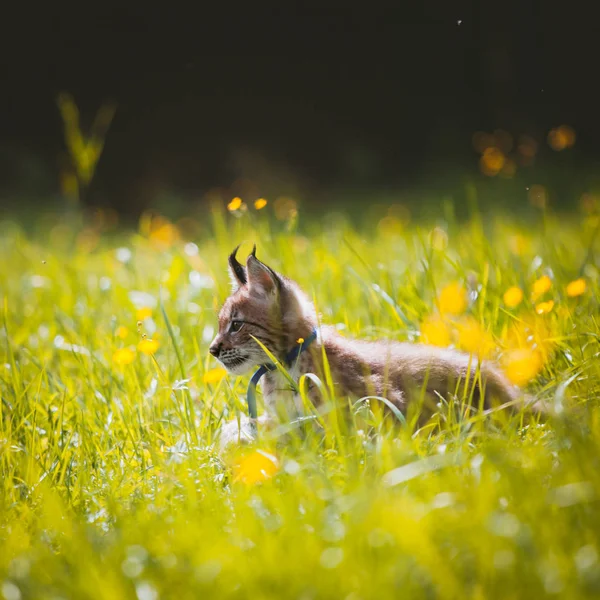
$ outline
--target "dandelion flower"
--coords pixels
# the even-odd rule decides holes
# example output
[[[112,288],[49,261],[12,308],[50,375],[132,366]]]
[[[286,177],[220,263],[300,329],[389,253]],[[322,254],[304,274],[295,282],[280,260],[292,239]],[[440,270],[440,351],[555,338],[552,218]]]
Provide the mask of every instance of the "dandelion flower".
[[[267,204],[267,200],[263,198],[259,198],[254,202],[254,206],[256,210],[260,210],[266,206]]]
[[[227,205],[227,209],[231,212],[238,210],[242,205],[242,199],[238,197],[234,197]]]
[[[499,149],[495,147],[490,147],[485,149],[481,158],[480,159],[480,169],[482,173],[488,176],[495,176],[501,171],[505,164],[506,158],[503,152]]]
[[[227,371],[222,368],[216,368],[208,371],[204,374],[203,379],[203,383],[217,383],[227,375]]]
[[[459,282],[454,282],[445,286],[441,291],[438,298],[438,302],[439,308],[442,313],[448,313],[454,315],[462,314],[467,309],[467,293],[464,287]]]
[[[533,285],[533,289],[532,294],[534,299],[538,298],[548,291],[549,291],[552,285],[552,281],[548,275],[545,275],[535,281]]]
[[[427,344],[442,347],[446,347],[450,345],[451,341],[450,331],[446,322],[440,317],[430,317],[421,324],[421,341]]]
[[[554,306],[554,300],[550,300],[548,301],[537,304],[535,309],[537,314],[541,315],[546,314],[551,312]]]
[[[503,300],[504,304],[510,308],[513,308],[517,306],[522,302],[523,298],[523,292],[518,286],[513,286],[506,290],[503,296]]]
[[[567,295],[570,297],[576,297],[581,295],[585,293],[587,286],[585,279],[579,278],[569,283],[566,288]]]
[[[551,130],[548,135],[548,143],[553,150],[557,151],[561,151],[575,144],[576,136],[574,129],[571,127],[566,125],[562,125],[559,127]]]
[[[534,349],[539,353],[544,362],[549,358],[555,344],[552,331],[546,319],[535,316],[528,316],[528,317],[515,322],[506,332],[504,339],[505,347],[512,349]]]
[[[121,348],[116,350],[113,354],[112,359],[114,363],[120,366],[124,366],[132,363],[135,358],[135,354],[133,350],[129,348]]]
[[[163,248],[171,247],[180,237],[180,233],[177,227],[165,218],[158,215],[157,217],[153,218],[149,224],[149,239],[156,247]]]
[[[482,327],[476,319],[472,318],[468,318],[456,324],[458,335],[458,344],[459,348],[481,359],[487,358],[494,351],[495,345],[492,335]]]
[[[543,359],[539,352],[531,348],[523,348],[513,350],[506,354],[503,361],[505,375],[513,384],[521,386],[527,384],[537,376],[543,367]]]
[[[148,318],[151,318],[152,314],[152,309],[149,307],[142,307],[136,311],[136,319],[139,321],[143,321]]]
[[[243,458],[233,465],[234,476],[233,481],[251,485],[263,482],[273,477],[279,469],[279,464],[276,457],[261,450],[257,450]]]
[[[145,338],[138,343],[137,350],[147,355],[153,355],[158,349],[160,345],[157,340]]]

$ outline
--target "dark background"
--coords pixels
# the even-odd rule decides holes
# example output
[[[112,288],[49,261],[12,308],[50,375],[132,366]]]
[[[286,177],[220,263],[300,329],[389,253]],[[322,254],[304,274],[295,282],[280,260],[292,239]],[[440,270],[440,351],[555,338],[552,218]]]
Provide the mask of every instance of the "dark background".
[[[138,5],[78,7],[26,5],[3,9],[1,44],[2,92],[0,98],[0,190],[3,203],[56,196],[59,192],[58,174],[65,157],[62,126],[55,99],[61,90],[73,94],[86,124],[107,99],[119,104],[97,172],[83,201],[134,213],[163,201],[166,193],[198,201],[215,187],[235,194],[249,182],[256,194],[295,193],[315,202],[348,191],[409,189],[439,181],[440,189],[460,186],[467,175],[477,176],[477,155],[470,144],[474,131],[501,128],[516,136],[527,132],[543,145],[549,128],[565,123],[577,130],[577,141],[570,158],[560,157],[565,173],[593,172],[600,157],[600,97],[598,93],[600,27],[594,2],[432,0],[428,2],[399,3],[394,8],[342,3],[316,9],[285,3],[269,9],[250,4],[216,6],[198,3],[184,11]],[[552,172],[556,153],[547,150],[546,169]]]

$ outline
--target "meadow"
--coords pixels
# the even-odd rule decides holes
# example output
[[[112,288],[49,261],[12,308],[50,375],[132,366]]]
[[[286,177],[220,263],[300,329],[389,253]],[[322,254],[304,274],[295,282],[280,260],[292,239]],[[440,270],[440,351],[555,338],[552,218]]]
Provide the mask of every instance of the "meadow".
[[[107,231],[110,214],[45,219],[27,231],[8,219],[0,223],[0,591],[5,600],[77,598],[333,598],[591,598],[600,595],[600,363],[598,206],[589,204],[567,218],[540,206],[522,217],[471,215],[462,221],[440,208],[440,219],[411,221],[405,208],[396,206],[356,227],[341,216],[310,218],[290,200],[246,204],[236,199],[205,212],[201,219],[172,222],[161,216],[144,215],[137,228]],[[318,410],[307,406],[308,418],[285,424],[254,444],[220,454],[217,442],[219,426],[244,414],[247,379],[228,376],[208,353],[219,305],[229,293],[226,256],[242,241],[241,257],[257,242],[259,258],[299,282],[315,299],[323,320],[347,336],[382,337],[456,347],[499,363],[509,377],[546,405],[549,414],[540,417],[521,409],[466,412],[460,398],[440,403],[438,413],[425,425],[383,411],[380,402],[333,399]]]

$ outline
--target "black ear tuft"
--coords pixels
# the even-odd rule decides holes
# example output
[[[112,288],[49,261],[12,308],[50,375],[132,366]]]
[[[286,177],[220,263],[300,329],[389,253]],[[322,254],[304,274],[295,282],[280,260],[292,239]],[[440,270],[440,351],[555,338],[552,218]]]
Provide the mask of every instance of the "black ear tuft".
[[[255,259],[256,257],[256,243],[255,245],[254,243],[253,248],[251,252],[251,254]]]
[[[230,255],[228,260],[231,271],[234,276],[241,285],[247,285],[247,279],[246,272],[242,264],[240,264],[236,257],[237,252],[240,246],[239,244],[233,251]]]

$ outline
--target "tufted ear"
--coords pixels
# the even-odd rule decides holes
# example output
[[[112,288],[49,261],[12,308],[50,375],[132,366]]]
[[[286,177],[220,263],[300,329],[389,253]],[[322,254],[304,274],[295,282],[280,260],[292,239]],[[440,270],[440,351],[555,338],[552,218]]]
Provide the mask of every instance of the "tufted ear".
[[[248,257],[246,266],[249,291],[257,296],[268,298],[275,295],[279,292],[281,281],[275,272],[255,257],[255,248],[252,254]]]
[[[242,286],[247,285],[247,275],[244,266],[237,261],[236,255],[239,248],[239,244],[230,255],[228,260],[229,268],[229,272],[233,293]]]

